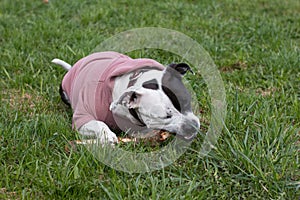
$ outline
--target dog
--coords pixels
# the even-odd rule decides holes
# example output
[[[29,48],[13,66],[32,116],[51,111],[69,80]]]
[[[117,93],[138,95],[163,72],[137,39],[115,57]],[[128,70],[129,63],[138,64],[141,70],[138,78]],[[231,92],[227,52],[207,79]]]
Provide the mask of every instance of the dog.
[[[63,79],[59,90],[62,101],[71,107],[73,111],[72,125],[82,136],[95,137],[103,144],[112,144],[118,142],[116,134],[123,130],[134,137],[142,137],[150,130],[164,130],[175,134],[184,140],[191,141],[197,134],[200,127],[200,123],[198,117],[192,112],[191,103],[191,96],[189,92],[182,82],[182,77],[189,71],[193,73],[189,65],[185,63],[171,64],[166,67],[154,60],[146,58],[133,59],[127,56],[117,52],[109,51],[94,53],[83,58],[78,61],[72,66],[64,61],[56,58],[51,61],[54,63],[60,65],[67,71]]]

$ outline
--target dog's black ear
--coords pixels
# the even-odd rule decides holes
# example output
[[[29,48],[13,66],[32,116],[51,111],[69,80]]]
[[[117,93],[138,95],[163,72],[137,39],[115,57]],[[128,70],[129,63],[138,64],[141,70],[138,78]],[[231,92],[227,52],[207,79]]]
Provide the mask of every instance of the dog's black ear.
[[[184,63],[180,63],[176,64],[177,63],[173,63],[168,66],[174,69],[182,75],[182,76],[186,74],[187,71],[190,71],[193,75],[194,73],[188,64]]]

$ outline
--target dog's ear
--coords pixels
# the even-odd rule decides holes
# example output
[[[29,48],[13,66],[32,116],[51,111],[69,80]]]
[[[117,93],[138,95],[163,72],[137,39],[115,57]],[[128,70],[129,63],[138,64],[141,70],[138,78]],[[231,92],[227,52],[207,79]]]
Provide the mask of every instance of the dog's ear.
[[[187,71],[190,71],[193,75],[194,73],[188,64],[184,63],[180,63],[176,64],[177,63],[173,63],[168,66],[173,69],[174,69],[182,75],[182,76],[185,75]]]
[[[142,94],[136,91],[128,91],[126,92],[120,97],[116,103],[116,104],[120,104],[128,108],[129,109],[133,108],[137,108],[139,106],[141,95],[142,97]]]
[[[134,91],[130,93],[130,96],[128,104],[128,108],[137,108],[139,105],[141,96],[143,95],[135,91]]]

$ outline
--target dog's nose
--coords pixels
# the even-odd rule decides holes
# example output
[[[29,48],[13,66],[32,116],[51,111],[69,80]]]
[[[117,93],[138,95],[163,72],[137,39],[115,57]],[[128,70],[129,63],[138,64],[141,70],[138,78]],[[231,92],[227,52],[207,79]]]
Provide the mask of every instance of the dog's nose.
[[[197,134],[199,130],[200,126],[200,125],[199,121],[193,119],[191,120],[186,120],[185,123],[183,123],[181,128],[182,132],[182,133],[178,134],[186,140],[192,140]]]
[[[182,128],[187,135],[189,135],[194,133],[198,131],[199,127],[199,123],[195,120],[190,120],[192,121],[187,121],[187,122],[183,124]]]

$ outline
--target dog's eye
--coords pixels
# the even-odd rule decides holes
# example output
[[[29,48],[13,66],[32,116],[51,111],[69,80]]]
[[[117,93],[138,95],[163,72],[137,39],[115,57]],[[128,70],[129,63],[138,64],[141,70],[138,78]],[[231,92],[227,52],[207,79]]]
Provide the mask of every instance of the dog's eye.
[[[149,81],[143,83],[142,86],[143,87],[147,89],[158,90],[159,89],[158,82],[157,83],[156,79],[153,79]]]
[[[162,86],[162,88],[164,92],[169,98],[176,109],[180,112],[181,112],[181,107],[179,102],[175,94],[168,88],[164,86]]]

